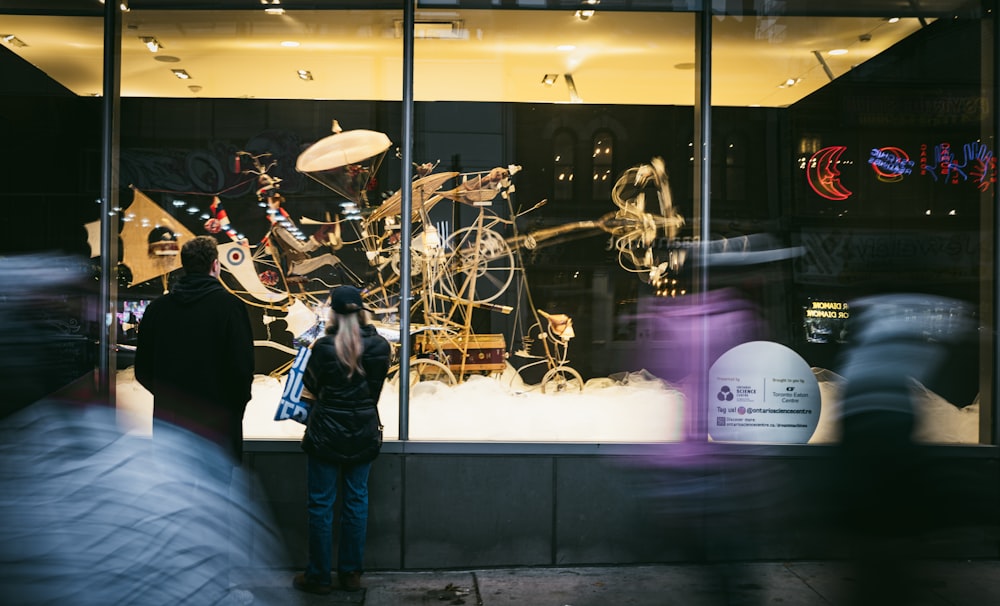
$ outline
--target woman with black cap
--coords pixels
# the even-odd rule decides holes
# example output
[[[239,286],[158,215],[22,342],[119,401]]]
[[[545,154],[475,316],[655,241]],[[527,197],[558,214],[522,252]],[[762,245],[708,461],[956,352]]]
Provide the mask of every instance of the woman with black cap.
[[[345,285],[331,290],[331,315],[326,334],[315,342],[303,378],[304,387],[314,395],[301,448],[308,454],[308,471],[309,561],[305,572],[296,575],[293,583],[296,588],[309,593],[326,594],[332,590],[332,532],[338,477],[342,475],[344,490],[339,539],[337,570],[340,587],[351,592],[360,589],[368,512],[368,477],[372,461],[378,456],[381,444],[381,430],[377,404],[390,362],[390,346],[370,322],[359,289]]]

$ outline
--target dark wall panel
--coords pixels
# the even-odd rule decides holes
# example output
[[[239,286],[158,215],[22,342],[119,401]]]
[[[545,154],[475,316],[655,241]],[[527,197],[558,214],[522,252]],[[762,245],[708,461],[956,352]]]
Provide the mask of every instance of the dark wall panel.
[[[500,561],[512,565],[537,565],[551,563],[553,486],[552,481],[552,460],[544,458],[509,457],[407,456],[404,534],[404,565],[408,568],[496,566]]]

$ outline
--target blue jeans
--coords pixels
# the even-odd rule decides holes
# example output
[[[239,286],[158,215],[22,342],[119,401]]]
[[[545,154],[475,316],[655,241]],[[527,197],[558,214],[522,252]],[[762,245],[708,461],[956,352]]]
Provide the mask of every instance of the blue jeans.
[[[343,475],[344,491],[340,523],[337,571],[343,573],[362,572],[368,513],[368,488],[367,484],[371,463],[355,465],[332,465],[309,455],[308,460],[308,500],[309,562],[304,575],[308,580],[325,584],[331,583],[332,556],[332,535],[334,512],[339,474]]]

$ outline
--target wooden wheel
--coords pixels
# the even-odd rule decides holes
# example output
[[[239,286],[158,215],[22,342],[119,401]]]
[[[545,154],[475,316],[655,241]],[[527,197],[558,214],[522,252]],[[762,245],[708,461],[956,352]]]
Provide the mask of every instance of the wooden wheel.
[[[457,383],[456,379],[449,367],[438,361],[428,358],[414,358],[410,360],[409,371],[409,383],[411,388],[420,382],[438,381],[452,387]],[[389,380],[394,381],[398,380],[398,375],[400,368],[398,365],[389,370]]]
[[[492,229],[481,229],[474,227],[467,227],[456,230],[448,237],[446,248],[449,257],[445,274],[434,284],[443,294],[459,300],[476,303],[484,303],[492,301],[500,296],[512,282],[516,268],[514,256],[509,246],[503,237]]]

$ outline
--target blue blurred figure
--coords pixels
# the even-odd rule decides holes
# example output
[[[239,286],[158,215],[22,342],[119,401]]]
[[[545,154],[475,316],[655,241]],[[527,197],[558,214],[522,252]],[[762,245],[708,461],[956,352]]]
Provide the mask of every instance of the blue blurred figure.
[[[970,351],[975,352],[978,322],[972,305],[950,298],[926,294],[882,294],[851,301],[852,316],[848,324],[848,345],[843,353],[840,371],[846,381],[841,403],[840,486],[842,520],[846,525],[849,554],[854,565],[856,585],[854,603],[867,605],[910,604],[914,585],[910,569],[920,552],[922,535],[930,528],[929,521],[942,515],[934,510],[945,487],[932,472],[927,450],[913,440],[918,416],[913,393],[915,381],[939,394],[954,389],[945,382],[976,385],[976,364],[964,363],[965,369],[956,368],[955,360],[968,359]]]
[[[54,391],[69,382],[80,368],[67,353],[88,340],[82,331],[70,330],[74,306],[93,296],[79,287],[95,281],[84,263],[74,257],[42,254],[0,257],[0,376],[5,384],[0,435],[0,604],[62,604],[105,606],[112,604],[158,605],[266,603],[230,584],[234,554],[247,557],[257,567],[277,567],[283,562],[281,545],[266,513],[251,501],[251,476],[236,468],[224,449],[188,431],[159,424],[155,446],[148,438],[125,433],[116,425],[116,410],[94,400],[92,390]]]

